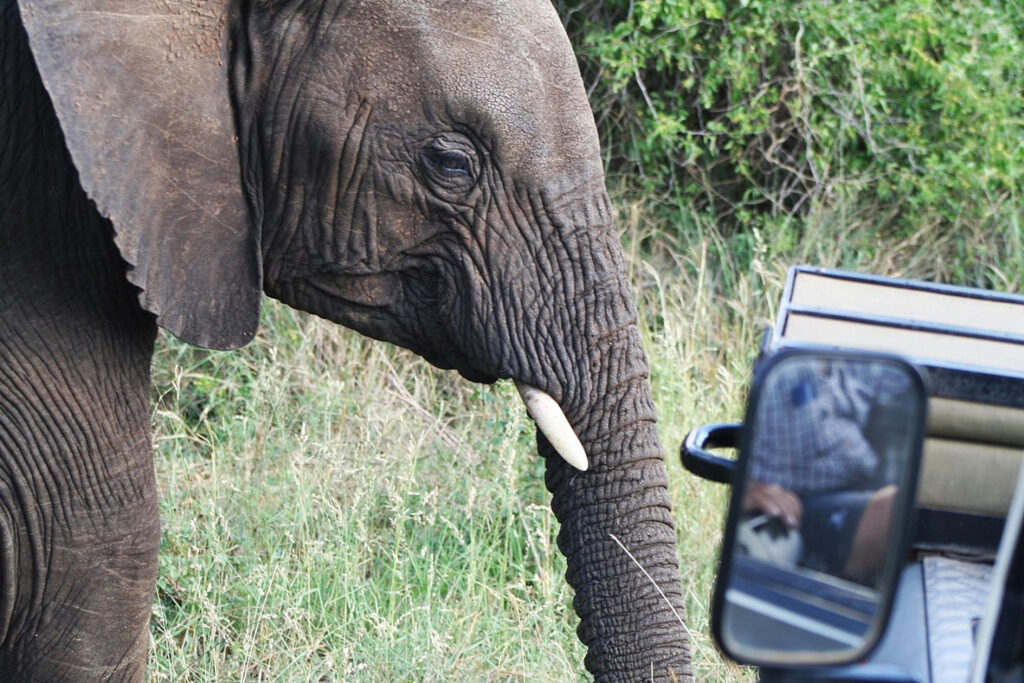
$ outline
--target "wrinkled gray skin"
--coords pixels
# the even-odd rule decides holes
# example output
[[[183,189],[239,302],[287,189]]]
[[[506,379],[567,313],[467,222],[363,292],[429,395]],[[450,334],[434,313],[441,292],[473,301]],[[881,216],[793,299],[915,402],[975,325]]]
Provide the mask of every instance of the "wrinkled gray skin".
[[[600,681],[690,678],[674,532],[644,360],[603,178],[593,122],[570,47],[552,7],[543,0],[252,2],[81,0],[0,0],[0,501],[0,680],[142,680],[149,614],[156,575],[159,528],[148,419],[149,367],[157,324],[190,342],[216,348],[237,348],[255,333],[261,290],[294,306],[412,350],[477,382],[512,377],[546,391],[561,405],[590,456],[589,472],[569,468],[539,436],[568,568],[589,668]],[[627,547],[657,587],[618,544]]]

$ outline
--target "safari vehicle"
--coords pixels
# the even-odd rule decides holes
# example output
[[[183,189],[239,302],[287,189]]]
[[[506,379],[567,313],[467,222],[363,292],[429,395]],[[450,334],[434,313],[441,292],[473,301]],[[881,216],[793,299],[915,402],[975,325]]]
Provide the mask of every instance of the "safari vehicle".
[[[777,323],[766,335],[742,424],[707,425],[690,432],[680,452],[685,468],[701,477],[733,485],[712,612],[712,629],[719,647],[734,660],[759,667],[761,681],[883,681],[897,683],[1024,681],[1024,475],[1020,475],[1024,435],[1024,298],[978,290],[803,267],[790,270]],[[719,447],[739,450],[735,460],[713,454]]]

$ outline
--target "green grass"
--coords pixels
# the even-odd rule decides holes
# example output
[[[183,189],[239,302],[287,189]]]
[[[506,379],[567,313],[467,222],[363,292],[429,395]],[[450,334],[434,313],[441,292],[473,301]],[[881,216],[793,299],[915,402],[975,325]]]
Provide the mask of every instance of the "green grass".
[[[165,339],[155,364],[157,469],[163,496],[164,539],[154,621],[150,680],[572,680],[581,674],[582,647],[575,641],[570,591],[563,581],[564,562],[554,546],[555,527],[542,482],[542,466],[532,454],[528,421],[510,386],[480,387],[432,369],[413,355],[369,341],[327,323],[268,302],[259,339],[238,353],[211,353]]]
[[[532,425],[510,385],[478,386],[433,368],[417,357],[267,300],[259,337],[244,349],[229,353],[203,351],[162,336],[154,366],[155,444],[164,528],[160,578],[153,612],[150,681],[587,681],[571,600],[540,460],[534,452]],[[702,423],[740,419],[750,365],[766,324],[773,322],[787,267],[800,261],[913,277],[953,278],[970,273],[1010,291],[1020,289],[1023,257],[1006,235],[979,236],[971,254],[1000,254],[1000,259],[943,258],[957,246],[929,233],[889,242],[859,231],[856,215],[820,215],[805,225],[801,241],[784,233],[725,239],[711,229],[697,230],[684,250],[664,248],[660,227],[635,206],[620,200],[620,213],[666,451],[697,677],[702,681],[754,680],[752,673],[722,660],[708,634],[708,614],[727,490],[686,474],[678,463],[678,447],[688,429]]]

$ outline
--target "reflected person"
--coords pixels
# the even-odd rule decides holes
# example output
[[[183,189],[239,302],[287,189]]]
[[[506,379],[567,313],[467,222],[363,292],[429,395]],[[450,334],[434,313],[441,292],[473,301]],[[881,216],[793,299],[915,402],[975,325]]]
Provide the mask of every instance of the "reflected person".
[[[805,547],[801,564],[871,586],[884,566],[886,545],[897,487],[879,475],[885,468],[865,433],[873,406],[907,390],[907,377],[885,364],[856,361],[829,361],[793,359],[777,366],[764,385],[755,420],[757,425],[747,485],[742,503],[744,512],[760,512],[778,518],[789,528],[799,530]]]

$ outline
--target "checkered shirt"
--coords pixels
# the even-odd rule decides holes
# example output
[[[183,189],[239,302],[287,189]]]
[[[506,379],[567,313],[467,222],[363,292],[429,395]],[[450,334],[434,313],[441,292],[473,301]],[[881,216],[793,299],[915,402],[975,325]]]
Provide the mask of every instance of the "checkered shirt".
[[[869,487],[879,465],[879,458],[864,435],[863,430],[874,402],[884,395],[891,396],[905,389],[906,377],[886,365],[853,361],[832,361],[827,363],[816,359],[792,358],[778,366],[762,387],[762,394],[757,407],[755,437],[750,467],[750,478],[765,483],[774,483],[800,494]]]

